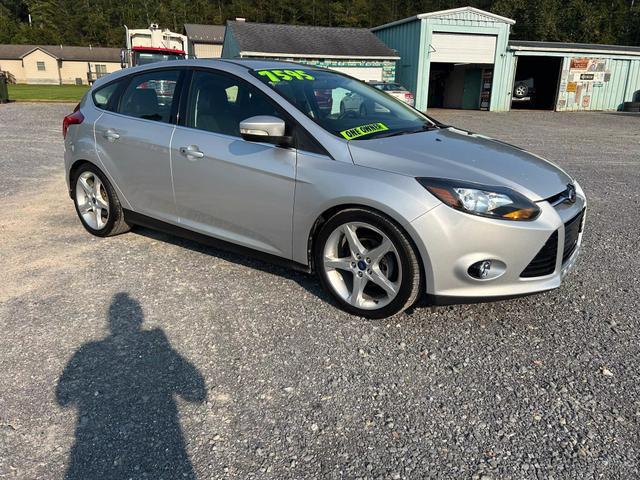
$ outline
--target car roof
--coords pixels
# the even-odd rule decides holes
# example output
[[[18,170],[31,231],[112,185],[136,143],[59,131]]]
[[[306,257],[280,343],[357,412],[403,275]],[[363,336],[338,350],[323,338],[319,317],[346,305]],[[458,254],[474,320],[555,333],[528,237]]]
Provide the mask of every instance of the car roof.
[[[316,67],[310,65],[306,65],[289,61],[272,60],[254,59],[223,59],[223,61],[245,67],[252,70],[265,69],[301,68],[300,67],[308,69],[315,69]]]
[[[129,75],[159,68],[182,67],[215,67],[219,68],[230,65],[244,67],[250,70],[273,69],[300,69],[327,70],[323,68],[287,61],[252,59],[185,59],[156,62],[144,65],[122,69],[100,78],[93,83],[93,89],[118,78]]]

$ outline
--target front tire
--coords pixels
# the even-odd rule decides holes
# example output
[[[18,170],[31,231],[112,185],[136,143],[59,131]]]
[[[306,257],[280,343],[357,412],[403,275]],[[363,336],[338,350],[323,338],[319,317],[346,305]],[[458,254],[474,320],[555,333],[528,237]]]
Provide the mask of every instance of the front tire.
[[[130,230],[130,226],[125,222],[122,208],[116,193],[106,176],[94,164],[86,163],[79,167],[72,179],[74,204],[79,218],[85,229],[95,236],[104,237],[120,234]]]
[[[322,285],[347,312],[364,317],[375,319],[388,317],[403,311],[415,303],[420,291],[422,283],[421,271],[418,256],[407,234],[388,218],[376,212],[358,208],[353,208],[339,212],[322,225],[315,242],[314,251],[314,265]]]

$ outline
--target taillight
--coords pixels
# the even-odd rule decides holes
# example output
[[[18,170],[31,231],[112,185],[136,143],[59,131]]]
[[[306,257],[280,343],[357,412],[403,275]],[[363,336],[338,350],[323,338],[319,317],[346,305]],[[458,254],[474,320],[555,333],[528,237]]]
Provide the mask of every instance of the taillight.
[[[83,114],[79,111],[80,105],[79,103],[72,113],[64,117],[63,122],[63,127],[62,131],[63,135],[63,138],[66,138],[67,132],[70,125],[79,124],[83,122],[84,118]]]
[[[404,94],[406,99],[413,99],[413,94],[409,92],[408,92]]]

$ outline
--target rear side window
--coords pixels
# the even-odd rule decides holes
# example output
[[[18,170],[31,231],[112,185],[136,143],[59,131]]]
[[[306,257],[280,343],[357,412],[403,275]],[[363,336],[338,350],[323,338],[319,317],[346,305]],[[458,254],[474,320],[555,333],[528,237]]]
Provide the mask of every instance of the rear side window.
[[[121,98],[118,113],[138,118],[170,123],[172,107],[179,76],[179,70],[161,70],[139,75],[132,78]]]
[[[109,110],[109,104],[121,83],[122,82],[114,82],[98,89],[93,92],[93,97],[94,103],[99,109]]]

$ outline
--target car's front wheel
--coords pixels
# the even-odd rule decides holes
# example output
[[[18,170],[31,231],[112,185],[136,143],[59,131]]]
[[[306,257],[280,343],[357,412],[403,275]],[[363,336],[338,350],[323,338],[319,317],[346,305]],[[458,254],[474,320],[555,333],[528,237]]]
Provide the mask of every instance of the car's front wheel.
[[[354,208],[341,211],[325,222],[322,226],[315,243],[314,256],[314,264],[322,284],[346,311],[366,318],[384,318],[405,310],[416,301],[421,287],[421,271],[418,257],[409,238],[395,223],[379,213],[364,209]]]
[[[77,214],[86,230],[97,236],[104,237],[126,232],[131,228],[125,221],[123,211],[115,191],[105,175],[95,166],[89,163],[85,163],[79,167],[72,179],[74,202]]]

